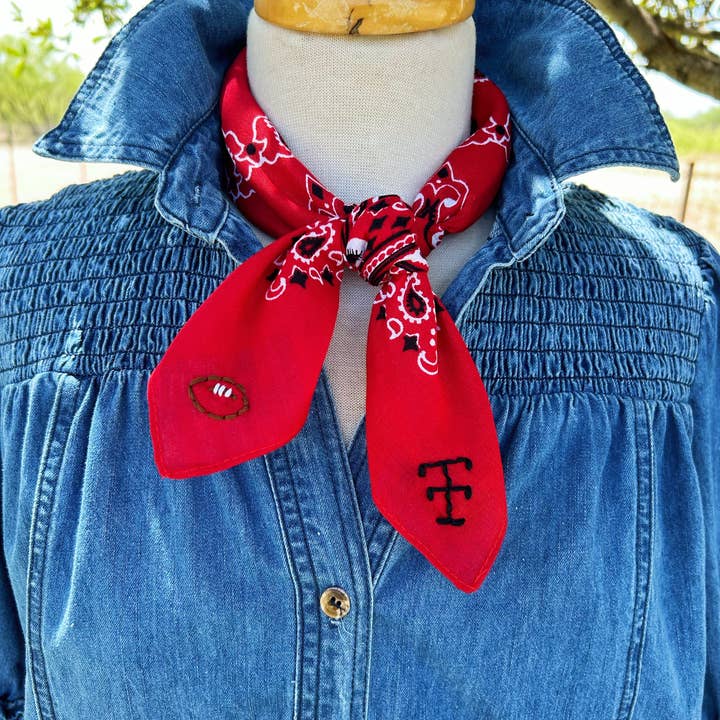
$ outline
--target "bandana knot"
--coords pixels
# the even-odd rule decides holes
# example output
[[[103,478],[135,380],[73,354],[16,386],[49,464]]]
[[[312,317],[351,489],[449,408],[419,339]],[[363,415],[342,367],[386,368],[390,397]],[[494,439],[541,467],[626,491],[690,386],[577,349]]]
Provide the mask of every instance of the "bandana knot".
[[[428,224],[427,219],[419,218],[412,207],[396,194],[388,194],[369,198],[350,207],[343,230],[343,241],[347,266],[355,270],[369,283],[378,286],[400,271],[415,272],[427,272],[428,266],[423,257],[433,248],[423,241]]]

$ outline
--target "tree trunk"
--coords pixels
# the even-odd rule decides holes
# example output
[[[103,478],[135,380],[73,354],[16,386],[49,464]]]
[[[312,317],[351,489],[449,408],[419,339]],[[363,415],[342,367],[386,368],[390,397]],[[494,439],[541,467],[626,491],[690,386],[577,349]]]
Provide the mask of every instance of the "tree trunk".
[[[686,47],[665,32],[662,27],[662,21],[643,8],[637,5],[631,0],[591,0],[593,5],[611,21],[616,23],[624,29],[636,44],[638,49],[647,60],[648,67],[664,73],[689,87],[720,100],[720,57],[713,57],[696,52]]]

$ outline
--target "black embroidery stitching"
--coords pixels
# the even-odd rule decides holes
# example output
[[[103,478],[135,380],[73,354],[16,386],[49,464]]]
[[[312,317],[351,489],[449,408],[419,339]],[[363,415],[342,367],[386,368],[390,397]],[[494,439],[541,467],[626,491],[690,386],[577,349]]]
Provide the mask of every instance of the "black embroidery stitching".
[[[443,486],[427,486],[426,491],[426,498],[431,502],[437,492],[444,493],[446,504],[446,515],[437,517],[435,522],[442,525],[459,526],[465,524],[466,518],[453,517],[452,492],[462,492],[466,500],[472,497],[472,487],[468,485],[454,485],[448,470],[448,465],[462,463],[468,471],[472,468],[472,460],[467,457],[461,456],[456,458],[445,459],[433,462],[421,463],[418,468],[418,477],[426,477],[428,468],[441,467],[446,481]]]

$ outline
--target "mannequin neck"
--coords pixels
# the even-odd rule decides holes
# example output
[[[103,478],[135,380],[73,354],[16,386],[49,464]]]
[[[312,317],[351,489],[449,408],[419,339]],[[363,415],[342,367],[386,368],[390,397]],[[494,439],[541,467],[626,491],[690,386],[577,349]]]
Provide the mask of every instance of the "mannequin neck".
[[[472,16],[461,22],[433,30],[393,35],[335,35],[295,31],[266,21],[251,10],[247,28],[247,69],[252,93],[295,156],[333,193],[347,203],[359,202],[371,196],[394,193],[410,204],[423,185],[456,146],[470,134],[476,34]]]
[[[408,205],[456,146],[470,135],[476,35],[473,16],[455,24],[431,30],[393,35],[335,35],[295,31],[269,22],[250,11],[247,28],[247,63],[249,84],[254,97],[295,156],[334,194],[346,203],[357,203],[375,195],[398,194]],[[337,319],[324,364],[332,388],[333,402],[346,444],[350,441],[365,410],[365,363],[369,313],[378,288],[366,282],[357,272],[343,275]],[[428,274],[434,291],[441,296],[457,273],[486,240],[494,214],[492,208],[468,228],[438,246],[428,256]],[[273,238],[254,227],[263,246],[272,242]]]

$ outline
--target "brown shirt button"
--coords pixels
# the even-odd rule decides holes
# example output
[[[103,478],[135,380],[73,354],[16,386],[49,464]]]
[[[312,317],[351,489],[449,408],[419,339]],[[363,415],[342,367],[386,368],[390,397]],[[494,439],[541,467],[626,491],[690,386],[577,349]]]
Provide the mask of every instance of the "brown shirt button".
[[[346,592],[342,589],[337,587],[329,587],[324,591],[320,597],[320,605],[324,613],[330,617],[336,619],[344,617],[350,611],[350,599]]]

